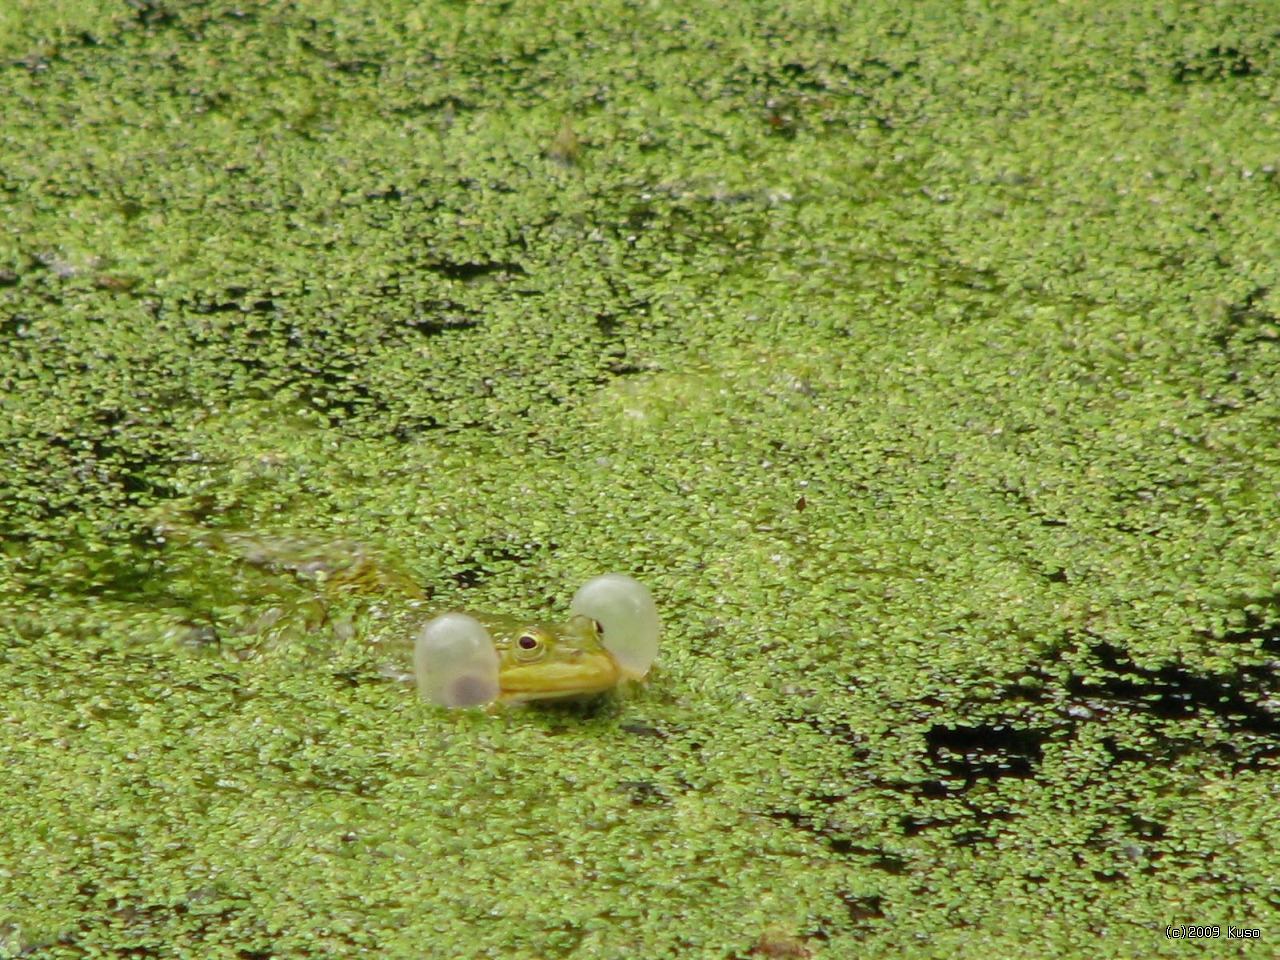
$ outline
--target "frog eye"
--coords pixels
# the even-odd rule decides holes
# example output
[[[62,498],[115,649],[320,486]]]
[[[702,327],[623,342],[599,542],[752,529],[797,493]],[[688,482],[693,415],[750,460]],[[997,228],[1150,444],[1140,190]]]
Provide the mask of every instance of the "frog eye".
[[[477,706],[496,700],[499,694],[499,666],[498,655],[488,631],[480,622],[465,614],[449,613],[429,621],[419,632],[414,646],[414,669],[420,696],[435,704],[451,708]]]
[[[524,633],[517,638],[514,645],[514,655],[517,660],[523,663],[531,663],[542,659],[546,654],[546,646],[544,638],[534,633]]]
[[[591,579],[576,592],[571,604],[571,612],[594,620],[602,643],[626,674],[635,678],[645,676],[657,654],[660,625],[656,604],[647,588],[632,577],[621,574],[607,574]]]

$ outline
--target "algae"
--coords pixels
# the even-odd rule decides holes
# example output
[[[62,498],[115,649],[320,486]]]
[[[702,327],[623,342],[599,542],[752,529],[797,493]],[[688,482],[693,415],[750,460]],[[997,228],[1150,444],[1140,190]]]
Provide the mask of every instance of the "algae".
[[[0,681],[1,685],[0,956],[715,958],[1270,955],[1280,924],[1275,882],[1280,490],[1276,373],[1280,347],[1277,36],[1268,3],[811,5],[32,3],[0,12]],[[369,607],[332,609],[295,643],[259,650],[254,632],[312,602],[305,580],[157,535],[157,518],[176,515],[213,527],[357,542],[400,559],[438,604],[538,616],[565,610],[574,587],[603,570],[628,570],[653,587],[669,632],[651,685],[583,708],[446,714],[380,677],[360,642]],[[1214,941],[1169,939],[1180,924],[1220,924]],[[1260,930],[1261,939],[1226,942],[1227,925]]]

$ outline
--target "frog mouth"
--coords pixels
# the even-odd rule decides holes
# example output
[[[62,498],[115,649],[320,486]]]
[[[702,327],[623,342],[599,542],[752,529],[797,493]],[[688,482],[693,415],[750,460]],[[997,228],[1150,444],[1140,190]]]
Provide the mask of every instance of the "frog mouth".
[[[532,700],[590,696],[601,693],[617,685],[622,675],[612,657],[606,653],[579,652],[579,655],[567,660],[505,667],[500,673],[501,700],[508,702],[523,702]]]

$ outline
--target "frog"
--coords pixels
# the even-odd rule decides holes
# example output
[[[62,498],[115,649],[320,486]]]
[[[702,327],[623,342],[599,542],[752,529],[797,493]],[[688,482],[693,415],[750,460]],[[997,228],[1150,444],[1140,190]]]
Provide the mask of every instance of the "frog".
[[[580,699],[602,693],[624,682],[643,680],[656,657],[661,623],[651,594],[638,580],[625,574],[610,573],[591,578],[576,592],[569,606],[570,616],[560,623],[527,622],[516,618],[451,612],[433,618],[417,633],[414,649],[414,674],[423,699],[448,707],[474,706],[493,701],[509,705],[537,700]]]
[[[185,540],[212,550],[226,551],[253,566],[288,572],[315,585],[317,594],[303,607],[303,630],[323,624],[343,596],[369,597],[367,642],[391,658],[382,673],[394,679],[414,682],[423,701],[449,709],[505,707],[538,701],[587,699],[647,676],[657,656],[661,625],[656,603],[647,587],[626,573],[607,573],[589,579],[574,595],[564,620],[548,622],[507,615],[454,610],[432,611],[429,592],[411,576],[380,559],[364,545],[352,542],[321,543],[304,538],[220,530],[192,531],[171,527],[156,530],[161,539]],[[275,629],[275,610],[271,622],[263,625],[264,633]],[[411,658],[411,670],[400,665]]]

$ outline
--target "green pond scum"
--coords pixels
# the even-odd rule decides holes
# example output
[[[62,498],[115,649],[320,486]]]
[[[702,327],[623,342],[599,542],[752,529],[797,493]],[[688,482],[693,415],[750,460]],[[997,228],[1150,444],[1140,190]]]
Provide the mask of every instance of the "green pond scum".
[[[0,957],[485,958],[600,960],[1275,956],[1280,944],[1280,32],[1271,0],[740,4],[9,0],[0,19]],[[664,619],[660,658],[648,679],[585,702],[446,711],[387,678],[368,640],[405,603],[555,622],[581,584],[609,570],[646,583]],[[315,570],[216,547],[235,530],[386,558],[387,582],[327,594]],[[178,517],[200,536],[166,536],[164,518]]]

